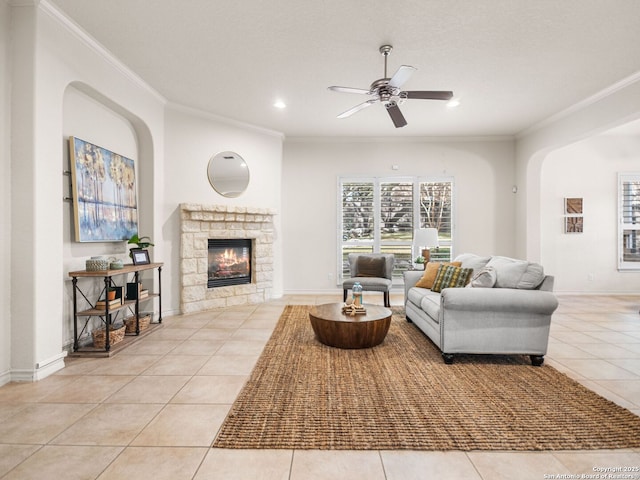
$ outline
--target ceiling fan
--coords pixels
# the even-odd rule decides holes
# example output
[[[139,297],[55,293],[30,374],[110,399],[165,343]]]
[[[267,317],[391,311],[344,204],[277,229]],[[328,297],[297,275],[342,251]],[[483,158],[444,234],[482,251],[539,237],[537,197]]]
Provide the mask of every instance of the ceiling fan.
[[[408,124],[398,106],[408,99],[449,100],[453,97],[453,91],[401,91],[400,87],[408,80],[416,68],[412,66],[401,65],[391,78],[387,78],[387,58],[393,48],[391,45],[384,45],[379,48],[380,53],[384,56],[384,77],[373,82],[368,90],[364,89],[336,86],[331,86],[327,89],[338,92],[361,94],[371,96],[368,100],[340,114],[337,118],[345,118],[378,102],[384,105],[396,128],[403,127]]]

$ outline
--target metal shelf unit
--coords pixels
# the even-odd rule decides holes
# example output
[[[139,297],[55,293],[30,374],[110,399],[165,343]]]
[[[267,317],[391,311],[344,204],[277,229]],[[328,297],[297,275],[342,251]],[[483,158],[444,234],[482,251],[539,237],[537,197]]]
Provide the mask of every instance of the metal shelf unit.
[[[125,265],[122,269],[95,271],[89,271],[85,270],[69,272],[73,285],[73,316],[74,340],[73,353],[83,353],[94,354],[101,353],[108,356],[112,351],[112,347],[109,334],[106,335],[104,350],[93,347],[80,347],[79,340],[91,317],[100,317],[105,325],[106,333],[110,332],[112,323],[112,315],[123,309],[132,309],[136,320],[136,329],[132,336],[139,337],[141,333],[139,328],[140,310],[140,304],[154,298],[158,298],[159,304],[158,324],[162,324],[162,289],[161,274],[164,263],[152,263],[143,265]],[[158,293],[151,293],[146,297],[133,300],[124,300],[123,304],[110,307],[108,301],[104,308],[93,308],[78,310],[78,293],[91,305],[95,305],[82,291],[78,285],[78,278],[102,278],[104,282],[103,292],[106,293],[110,287],[114,286],[113,277],[133,274],[133,283],[139,283],[139,274],[144,271],[157,269],[158,279]],[[77,319],[86,317],[83,328],[78,332],[78,320]]]

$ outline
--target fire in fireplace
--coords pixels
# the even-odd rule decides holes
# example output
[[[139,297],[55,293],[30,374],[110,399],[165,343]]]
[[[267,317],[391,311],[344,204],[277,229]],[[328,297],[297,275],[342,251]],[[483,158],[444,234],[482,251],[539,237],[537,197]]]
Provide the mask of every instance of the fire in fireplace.
[[[234,285],[247,284],[251,283],[251,260],[252,256],[251,247],[251,239],[208,239],[208,287],[211,288]]]

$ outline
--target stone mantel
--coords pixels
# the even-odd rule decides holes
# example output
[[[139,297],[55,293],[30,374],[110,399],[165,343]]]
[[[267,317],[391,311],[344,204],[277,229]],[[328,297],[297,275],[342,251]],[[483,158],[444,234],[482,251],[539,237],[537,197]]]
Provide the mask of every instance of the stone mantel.
[[[273,218],[277,213],[272,209],[221,205],[207,205],[184,203],[180,205],[181,219],[181,313],[191,313],[215,308],[260,303],[271,299],[273,284],[273,247],[274,237]],[[252,279],[250,284],[212,288],[207,288],[208,256],[208,239],[232,239],[235,238],[252,239]]]

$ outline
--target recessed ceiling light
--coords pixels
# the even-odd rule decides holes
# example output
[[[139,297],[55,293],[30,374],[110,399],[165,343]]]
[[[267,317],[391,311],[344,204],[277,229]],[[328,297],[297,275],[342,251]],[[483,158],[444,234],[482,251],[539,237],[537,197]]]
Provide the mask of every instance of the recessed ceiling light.
[[[279,100],[272,105],[276,108],[281,109],[282,109],[286,108],[286,104],[283,101]]]
[[[450,99],[446,105],[449,108],[454,108],[460,105],[460,103],[459,99],[455,98]]]

